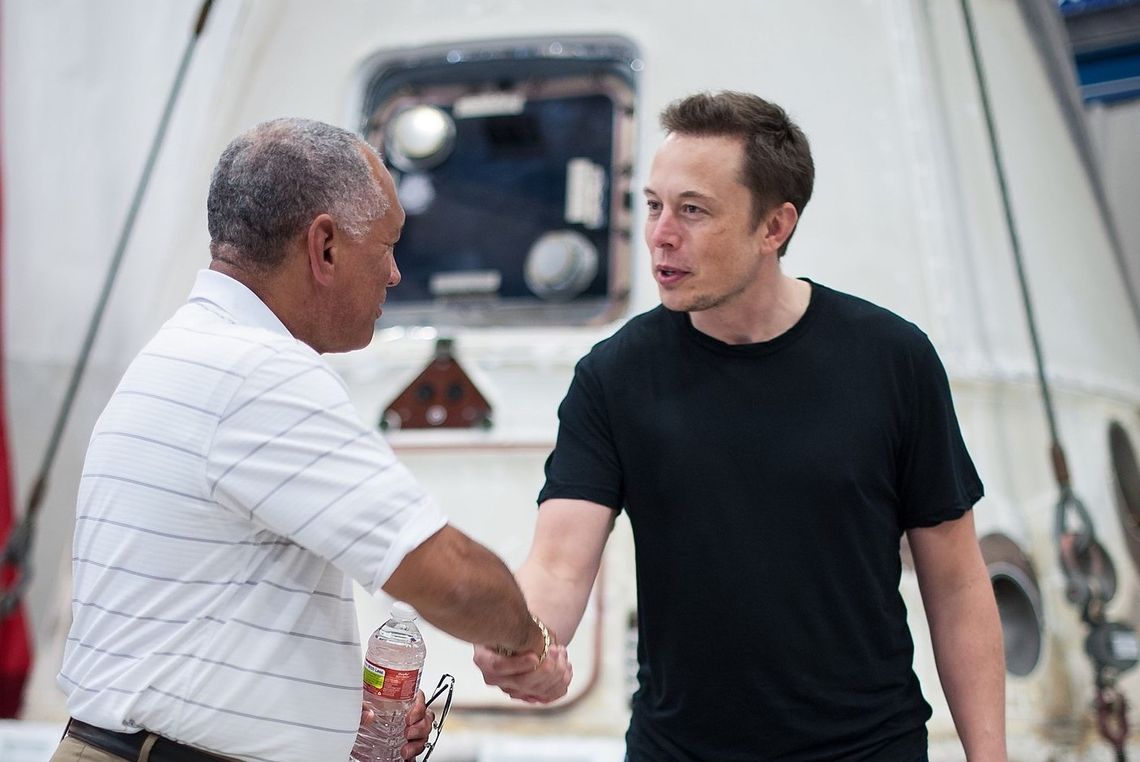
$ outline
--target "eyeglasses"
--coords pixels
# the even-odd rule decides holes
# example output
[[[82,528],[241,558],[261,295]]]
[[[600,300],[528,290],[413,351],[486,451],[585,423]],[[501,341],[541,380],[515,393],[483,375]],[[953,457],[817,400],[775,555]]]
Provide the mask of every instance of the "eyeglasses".
[[[455,679],[452,675],[444,673],[441,677],[431,696],[426,703],[427,707],[431,707],[434,702],[446,692],[446,697],[444,701],[442,710],[433,722],[432,727],[435,737],[428,740],[425,744],[425,753],[421,762],[427,762],[438,742],[444,722],[448,714],[453,698]]]

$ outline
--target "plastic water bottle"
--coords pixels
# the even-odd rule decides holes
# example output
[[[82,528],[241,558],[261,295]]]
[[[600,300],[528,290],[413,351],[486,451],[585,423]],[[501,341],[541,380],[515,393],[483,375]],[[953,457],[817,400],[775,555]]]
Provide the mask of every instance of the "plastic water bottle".
[[[415,623],[417,613],[410,605],[397,601],[392,604],[390,611],[391,618],[373,633],[369,640],[363,671],[363,700],[366,707],[372,710],[373,718],[364,716],[350,758],[359,762],[396,762],[401,760],[400,749],[406,742],[405,716],[414,702],[426,654],[423,638]]]

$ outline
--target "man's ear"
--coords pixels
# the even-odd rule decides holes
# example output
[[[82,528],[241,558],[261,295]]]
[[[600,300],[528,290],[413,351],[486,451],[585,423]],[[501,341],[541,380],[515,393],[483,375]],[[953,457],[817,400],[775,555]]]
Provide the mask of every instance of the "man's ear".
[[[322,286],[327,286],[331,284],[335,273],[336,257],[337,257],[335,244],[337,230],[332,218],[327,214],[319,214],[310,224],[307,230],[305,240],[307,257],[310,269],[315,281]]]
[[[789,202],[784,202],[767,213],[761,225],[763,234],[763,250],[776,253],[792,234],[798,221],[798,214],[793,204]]]

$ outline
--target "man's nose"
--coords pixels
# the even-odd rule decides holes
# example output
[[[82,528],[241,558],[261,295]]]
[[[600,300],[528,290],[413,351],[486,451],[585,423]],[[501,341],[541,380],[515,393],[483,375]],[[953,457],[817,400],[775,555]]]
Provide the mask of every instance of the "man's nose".
[[[402,278],[400,271],[394,259],[393,258],[391,273],[387,285],[389,287],[394,287],[399,284]]]
[[[667,211],[663,210],[655,220],[650,221],[649,238],[649,243],[652,248],[668,248],[675,247],[678,239],[678,231],[675,218]]]

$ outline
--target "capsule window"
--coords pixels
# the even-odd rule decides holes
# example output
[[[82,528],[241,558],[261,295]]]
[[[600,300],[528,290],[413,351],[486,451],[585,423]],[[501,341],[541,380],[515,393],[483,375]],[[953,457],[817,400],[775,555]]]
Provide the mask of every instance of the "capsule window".
[[[1030,562],[1017,544],[1007,536],[999,533],[987,535],[980,540],[980,546],[992,584],[1002,626],[1006,671],[1014,676],[1026,676],[1032,673],[1040,659],[1043,644],[1040,593],[1036,574]]]
[[[627,306],[630,241],[630,189],[636,74],[642,68],[633,45],[619,38],[554,38],[412,49],[379,56],[370,63],[363,101],[363,133],[383,155],[408,218],[396,253],[403,280],[389,293],[384,325],[569,325],[604,322],[618,317]]]
[[[1124,538],[1134,565],[1140,570],[1140,467],[1129,435],[1121,424],[1114,421],[1109,425],[1109,449],[1115,478],[1117,511]]]

